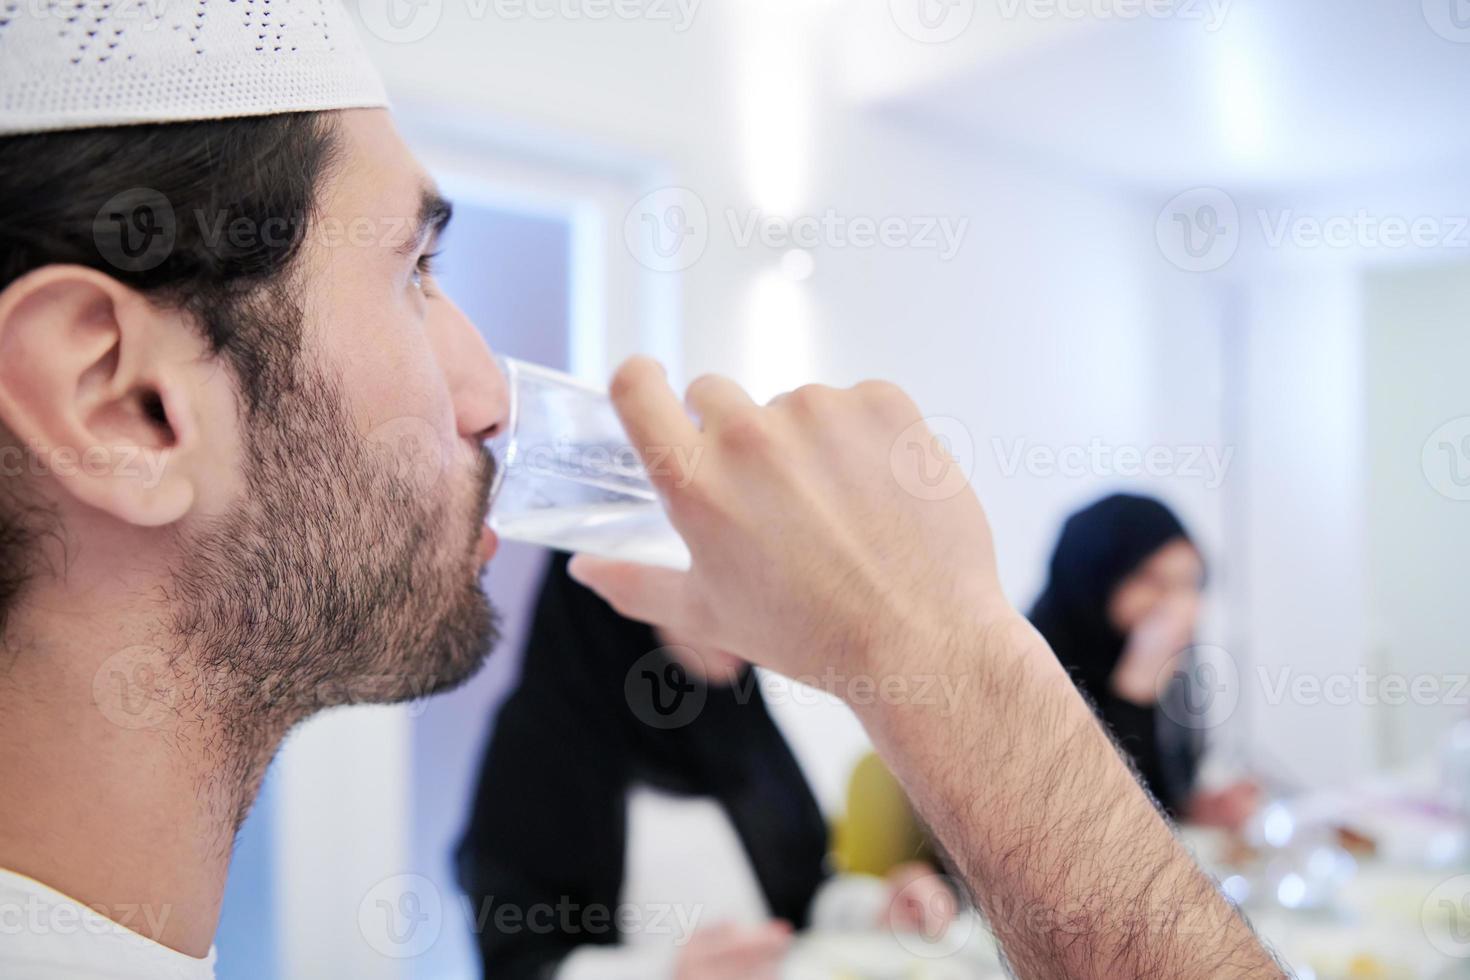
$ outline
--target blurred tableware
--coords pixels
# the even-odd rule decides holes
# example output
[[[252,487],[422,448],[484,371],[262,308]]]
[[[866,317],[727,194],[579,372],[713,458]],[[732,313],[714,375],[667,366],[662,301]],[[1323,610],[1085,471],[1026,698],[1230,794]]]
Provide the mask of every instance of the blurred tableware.
[[[970,915],[967,922],[958,922],[938,941],[884,931],[849,933],[816,933],[801,937],[782,971],[783,980],[955,980],[1002,980],[1006,975],[1001,968],[993,938],[981,926],[977,917]]]

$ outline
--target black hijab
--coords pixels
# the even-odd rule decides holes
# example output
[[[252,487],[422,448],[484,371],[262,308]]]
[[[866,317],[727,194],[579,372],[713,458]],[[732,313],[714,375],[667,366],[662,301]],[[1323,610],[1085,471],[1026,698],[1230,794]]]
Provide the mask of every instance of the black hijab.
[[[1124,652],[1127,638],[1111,624],[1107,604],[1118,586],[1166,543],[1190,537],[1177,517],[1163,503],[1148,497],[1116,494],[1098,501],[1067,518],[1051,559],[1048,583],[1029,616],[1083,692],[1092,700],[1095,710],[1133,760],[1147,788],[1170,815],[1177,816],[1193,788],[1200,752],[1197,733],[1174,722],[1154,706],[1138,706],[1113,694],[1110,679]]]
[[[551,976],[561,959],[582,944],[610,945],[620,941],[615,928],[562,932],[560,912],[552,919],[556,929],[496,931],[494,908],[568,904],[579,910],[600,908],[607,922],[620,901],[627,830],[626,803],[629,789],[636,783],[676,794],[712,798],[723,807],[738,835],[773,915],[803,927],[812,897],[826,875],[827,833],[825,821],[795,760],[768,713],[752,671],[747,667],[733,687],[696,684],[705,699],[697,715],[681,707],[666,717],[650,714],[648,674],[694,682],[657,650],[663,646],[651,627],[624,618],[567,574],[567,556],[553,556],[537,604],[519,687],[502,708],[488,747],[472,817],[457,854],[460,879],[477,916],[489,909],[477,931],[486,973],[497,980]]]

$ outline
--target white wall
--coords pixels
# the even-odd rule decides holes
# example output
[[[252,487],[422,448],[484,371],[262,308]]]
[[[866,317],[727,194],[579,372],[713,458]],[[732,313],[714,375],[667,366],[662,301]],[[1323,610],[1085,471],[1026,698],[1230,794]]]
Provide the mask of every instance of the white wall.
[[[1354,700],[1343,703],[1294,695],[1300,676],[1320,682],[1367,666],[1363,462],[1363,362],[1359,276],[1352,269],[1262,273],[1254,278],[1234,328],[1245,353],[1236,383],[1242,401],[1237,426],[1241,506],[1235,517],[1233,543],[1244,564],[1240,587],[1233,591],[1234,611],[1245,623],[1237,648],[1230,651],[1241,671],[1241,713],[1247,722],[1251,760],[1267,774],[1297,785],[1332,785],[1371,772],[1376,762],[1369,710]]]
[[[372,980],[391,980],[401,975],[390,934],[400,899],[411,890],[416,898],[423,890],[404,885],[410,865],[410,825],[401,790],[411,783],[410,707],[400,705],[339,707],[310,720],[291,734],[276,764],[277,792],[274,797],[276,908],[280,977],[298,980],[340,974]],[[437,928],[442,907],[432,910]]]
[[[1160,317],[1154,350],[1160,366],[1157,417],[1209,431],[1209,417],[1188,391],[1192,385],[1220,387],[1219,440],[1236,455],[1217,505],[1224,560],[1211,564],[1219,628],[1207,625],[1207,639],[1228,649],[1240,669],[1238,706],[1216,735],[1236,750],[1236,761],[1283,778],[1284,788],[1329,784],[1432,755],[1436,735],[1456,712],[1454,704],[1385,706],[1379,679],[1390,674],[1450,681],[1463,620],[1456,611],[1457,503],[1428,491],[1419,452],[1435,425],[1465,414],[1463,385],[1454,378],[1467,313],[1457,286],[1470,238],[1457,215],[1470,215],[1470,199],[1460,181],[1375,177],[1333,187],[1225,187],[1238,214],[1239,250],[1215,270],[1191,275],[1165,270],[1155,294]],[[1403,242],[1403,226],[1425,219],[1431,233],[1426,243]],[[1327,240],[1312,232],[1325,227],[1345,237]],[[1153,196],[1156,209],[1175,193],[1171,189]],[[1398,223],[1398,239],[1383,234]]]
[[[1382,676],[1396,675],[1422,687],[1406,697],[1384,686],[1374,704],[1382,757],[1391,764],[1410,763],[1438,745],[1450,723],[1467,716],[1470,620],[1464,593],[1470,536],[1470,488],[1462,483],[1470,472],[1470,459],[1461,440],[1470,430],[1470,389],[1463,368],[1470,360],[1470,264],[1462,260],[1424,267],[1383,269],[1368,275],[1365,288],[1369,606],[1374,669]]]

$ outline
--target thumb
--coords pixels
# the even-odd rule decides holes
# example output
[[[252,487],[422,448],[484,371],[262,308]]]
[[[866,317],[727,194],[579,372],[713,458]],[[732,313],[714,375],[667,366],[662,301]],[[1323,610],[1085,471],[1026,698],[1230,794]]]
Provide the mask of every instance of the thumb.
[[[672,626],[670,612],[680,606],[679,597],[683,592],[687,572],[665,568],[578,554],[569,563],[568,572],[572,578],[598,594],[623,616],[649,623]]]

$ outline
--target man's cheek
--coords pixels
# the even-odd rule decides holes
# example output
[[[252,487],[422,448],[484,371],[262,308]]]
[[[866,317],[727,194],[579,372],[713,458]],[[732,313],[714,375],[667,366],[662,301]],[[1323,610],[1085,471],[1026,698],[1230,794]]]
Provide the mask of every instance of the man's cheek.
[[[369,422],[369,428],[389,418],[409,416],[419,419],[442,435],[453,436],[452,406],[442,372],[418,325],[394,325],[387,330],[365,330],[356,344],[344,375],[349,397],[359,406],[359,416]]]
[[[368,431],[365,442],[379,472],[385,474],[396,490],[417,498],[437,493],[451,467],[454,447],[446,445],[441,431],[425,419],[411,414],[395,416],[379,422]]]
[[[474,513],[482,516],[488,508],[489,490],[494,471],[494,465],[482,447],[464,439],[455,439],[453,445],[454,460],[452,467],[452,475],[455,486],[453,495]]]

